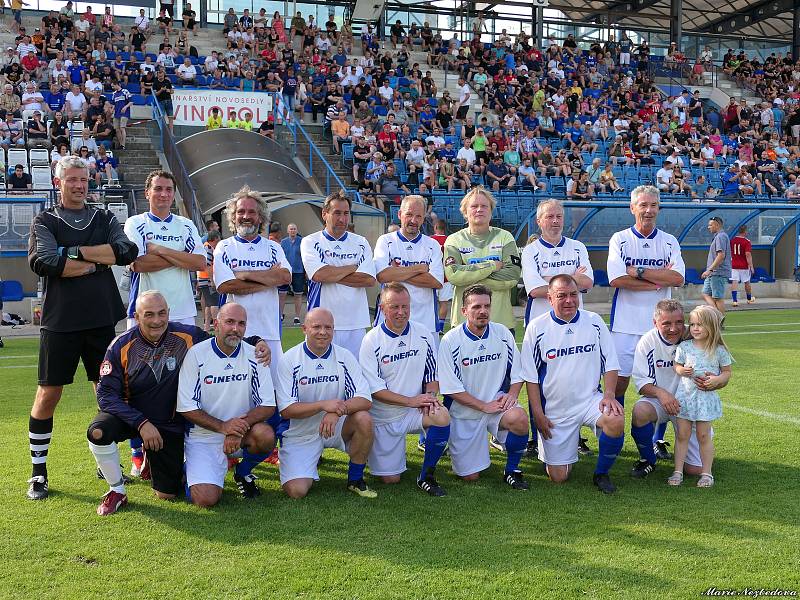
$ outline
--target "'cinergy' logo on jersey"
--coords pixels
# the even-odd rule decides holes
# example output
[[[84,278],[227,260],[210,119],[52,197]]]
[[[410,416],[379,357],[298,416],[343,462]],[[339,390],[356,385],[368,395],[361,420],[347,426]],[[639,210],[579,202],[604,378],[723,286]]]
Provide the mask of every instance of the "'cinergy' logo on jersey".
[[[655,366],[658,368],[671,368],[674,366],[674,362],[670,360],[671,361],[667,361],[661,360],[660,359],[655,361]]]
[[[381,357],[381,362],[384,364],[389,364],[398,361],[413,357],[417,355],[419,351],[418,349],[414,349],[406,352],[402,352],[397,354],[391,355],[385,355]]]
[[[238,381],[245,381],[247,378],[247,374],[245,373],[243,374],[233,374],[221,376],[217,376],[209,375],[204,378],[204,384],[226,383]]]
[[[326,249],[324,252],[325,258],[344,259],[356,259],[359,257],[359,253],[344,253],[334,252]]]
[[[556,349],[556,348],[549,349],[546,354],[547,359],[552,360],[558,357],[560,357],[577,354],[595,352],[596,344],[591,344],[581,345]]]
[[[503,353],[494,353],[485,355],[481,355],[471,358],[465,358],[461,361],[463,366],[469,366],[474,364],[492,361],[500,359]]]
[[[335,383],[339,381],[338,375],[322,375],[315,377],[309,377],[305,376],[301,377],[298,381],[299,385],[313,385],[319,383]]]
[[[411,261],[405,260],[400,257],[395,257],[391,259],[392,265],[397,266],[410,266],[420,264],[430,264],[430,262],[425,260],[419,261]]]
[[[666,266],[668,263],[668,259],[643,258],[626,258],[625,261],[626,266],[660,267],[659,268]]]
[[[570,259],[568,260],[556,261],[550,262],[546,262],[546,261],[542,263],[542,269],[557,268],[567,266],[578,266],[578,259]]]
[[[182,241],[181,236],[165,235],[155,234],[152,232],[147,232],[145,235],[145,239],[148,241],[152,241],[154,240],[168,242],[178,242]]]
[[[233,270],[239,267],[244,267],[257,268],[270,269],[275,263],[272,261],[260,260],[242,259],[232,258],[230,261],[230,265]]]

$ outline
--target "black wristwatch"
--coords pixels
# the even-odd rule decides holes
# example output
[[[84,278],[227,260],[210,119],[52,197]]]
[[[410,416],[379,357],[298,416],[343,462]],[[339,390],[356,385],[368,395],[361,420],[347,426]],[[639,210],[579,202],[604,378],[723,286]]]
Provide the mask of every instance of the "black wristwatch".
[[[645,273],[645,268],[641,266],[640,266],[636,268],[636,278],[640,280],[643,279],[644,271]]]
[[[74,260],[82,260],[82,255],[79,246],[72,246],[67,248],[67,258]]]

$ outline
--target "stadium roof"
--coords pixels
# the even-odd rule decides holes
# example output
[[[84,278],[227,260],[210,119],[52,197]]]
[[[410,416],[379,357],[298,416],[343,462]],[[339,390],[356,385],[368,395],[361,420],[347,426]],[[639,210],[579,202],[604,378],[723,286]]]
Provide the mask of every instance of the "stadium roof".
[[[684,34],[697,33],[751,37],[779,38],[792,43],[792,13],[794,0],[683,0],[682,13],[682,27]],[[670,0],[550,0],[549,7],[565,14],[570,21],[602,24],[610,22],[624,28],[637,29],[669,30]],[[465,0],[472,10],[502,10],[503,6],[530,7],[532,0],[505,0],[477,2],[473,0]],[[394,0],[403,3],[416,3],[420,0]]]

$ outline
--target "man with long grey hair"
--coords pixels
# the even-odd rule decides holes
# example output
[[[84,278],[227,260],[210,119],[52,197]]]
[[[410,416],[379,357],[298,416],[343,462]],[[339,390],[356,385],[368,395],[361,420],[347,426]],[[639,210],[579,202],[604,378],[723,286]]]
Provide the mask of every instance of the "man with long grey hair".
[[[233,235],[218,244],[214,252],[213,276],[218,292],[223,295],[220,303],[235,302],[244,306],[248,316],[245,336],[257,335],[267,342],[272,352],[271,372],[275,381],[278,361],[282,355],[280,318],[279,287],[290,283],[292,268],[280,244],[260,235],[269,227],[271,215],[260,193],[245,186],[231,196],[225,210],[229,228]]]

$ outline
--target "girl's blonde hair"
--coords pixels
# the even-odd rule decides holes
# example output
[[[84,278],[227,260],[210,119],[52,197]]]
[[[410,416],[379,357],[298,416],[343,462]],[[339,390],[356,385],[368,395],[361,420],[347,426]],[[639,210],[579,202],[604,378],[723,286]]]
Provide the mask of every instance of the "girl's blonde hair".
[[[717,347],[721,346],[727,350],[729,350],[722,336],[722,325],[723,315],[716,309],[708,305],[699,305],[690,312],[689,321],[691,324],[692,318],[696,319],[699,325],[703,326],[708,331],[708,336],[699,342],[702,349],[709,355],[715,355]]]

